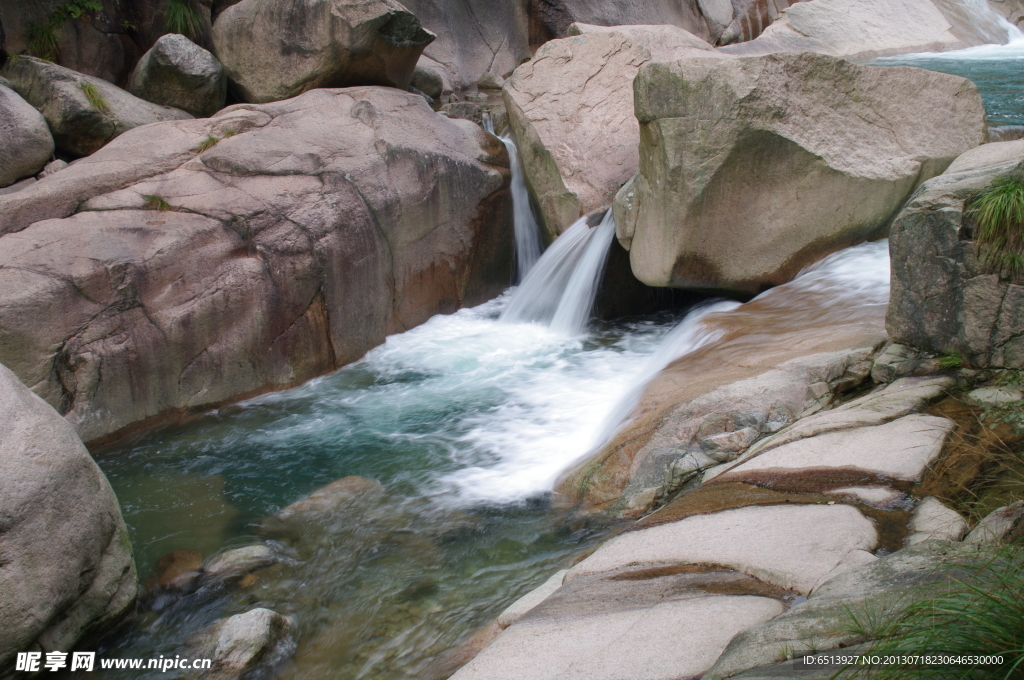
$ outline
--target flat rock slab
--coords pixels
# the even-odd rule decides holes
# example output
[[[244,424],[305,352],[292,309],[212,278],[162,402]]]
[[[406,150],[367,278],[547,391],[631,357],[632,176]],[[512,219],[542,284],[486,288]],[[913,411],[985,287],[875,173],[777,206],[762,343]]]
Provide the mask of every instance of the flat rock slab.
[[[956,425],[950,420],[935,416],[914,414],[875,427],[858,427],[795,441],[767,451],[747,461],[718,477],[718,481],[736,481],[762,478],[766,473],[783,476],[830,468],[853,468],[871,475],[907,481],[920,481],[928,464],[938,456],[947,437]]]
[[[523,620],[510,627],[472,661],[453,676],[452,680],[666,680],[698,675],[709,669],[732,638],[738,633],[781,614],[785,608],[777,599],[751,596],[710,596],[665,602],[652,606],[594,615]]]
[[[871,563],[876,559],[870,552],[877,546],[878,538],[874,524],[853,507],[844,505],[782,505],[734,509],[710,515],[691,516],[680,521],[622,535],[608,542],[592,555],[574,567],[565,578],[567,582],[579,576],[625,568],[681,563],[720,564],[754,576],[762,580],[806,595],[819,584],[852,567]]]

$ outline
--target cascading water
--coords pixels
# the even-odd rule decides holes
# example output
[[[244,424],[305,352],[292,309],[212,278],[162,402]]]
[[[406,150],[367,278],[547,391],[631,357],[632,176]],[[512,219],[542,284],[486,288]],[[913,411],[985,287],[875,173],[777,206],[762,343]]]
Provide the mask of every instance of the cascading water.
[[[521,282],[527,275],[541,256],[542,250],[539,227],[531,210],[529,195],[519,161],[517,147],[509,134],[498,138],[504,143],[508,152],[512,176],[511,191],[513,206],[516,265],[516,280]]]
[[[515,254],[516,259],[515,278],[516,282],[521,282],[541,256],[543,250],[540,235],[540,229],[531,209],[529,194],[518,156],[518,149],[510,134],[497,137],[492,120],[489,116],[484,119],[484,128],[499,139],[506,147],[510,161],[511,179],[511,192],[513,207]]]
[[[598,226],[591,228],[586,217],[580,218],[552,244],[520,286],[516,289],[501,316],[501,321],[509,323],[539,323],[560,334],[572,336],[583,334],[595,299],[608,251],[614,237],[615,225],[609,209]]]

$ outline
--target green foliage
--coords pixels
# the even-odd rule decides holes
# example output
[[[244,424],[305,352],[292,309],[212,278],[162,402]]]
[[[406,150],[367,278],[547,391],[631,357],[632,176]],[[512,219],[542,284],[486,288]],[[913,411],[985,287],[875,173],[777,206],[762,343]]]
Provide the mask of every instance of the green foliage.
[[[197,146],[197,152],[201,153],[211,148],[217,144],[220,140],[217,138],[212,136],[208,136]]]
[[[28,25],[26,33],[28,48],[28,52],[32,55],[45,60],[53,61],[57,59],[59,43],[56,32],[61,26],[55,26],[52,20]]]
[[[965,361],[962,355],[956,351],[940,356],[938,362],[941,369],[957,369],[962,367],[965,365]]]
[[[975,219],[974,235],[982,262],[993,272],[1010,279],[1019,279],[1024,272],[1024,177],[1017,174],[998,178],[968,202],[967,213]]]
[[[989,406],[984,409],[984,417],[989,420],[998,421],[1006,424],[1010,426],[1019,434],[1024,434],[1024,401],[1020,401],[996,406]]]
[[[158,195],[144,195],[145,203],[145,208],[149,210],[166,211],[171,209],[171,205]]]
[[[1024,549],[1012,546],[967,565],[957,565],[963,578],[955,578],[951,584],[924,586],[932,589],[927,597],[911,605],[885,623],[879,631],[880,638],[863,654],[874,656],[940,655],[969,657],[1002,656],[1002,665],[968,663],[958,664],[895,664],[872,667],[849,667],[838,673],[838,677],[869,677],[873,680],[908,680],[913,677],[929,680],[1019,679],[1024,671]]]
[[[84,81],[80,83],[80,87],[89,102],[91,106],[102,114],[109,113],[109,105],[96,86],[89,82]]]
[[[29,24],[26,33],[28,44],[28,52],[32,55],[50,61],[56,61],[58,54],[59,42],[57,34],[67,21],[78,19],[85,15],[103,10],[102,0],[68,0],[62,4],[56,6],[49,17],[41,22]]]
[[[194,41],[201,38],[204,28],[204,24],[202,16],[196,8],[193,0],[168,0],[165,16],[165,27],[169,32],[183,35]]]

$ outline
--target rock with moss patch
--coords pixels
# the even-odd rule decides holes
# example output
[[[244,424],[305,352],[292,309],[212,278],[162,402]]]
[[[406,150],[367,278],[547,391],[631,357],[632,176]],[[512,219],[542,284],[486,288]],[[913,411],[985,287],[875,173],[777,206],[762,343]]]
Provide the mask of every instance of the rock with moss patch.
[[[961,155],[943,174],[925,183],[899,214],[892,227],[890,237],[892,269],[891,297],[885,324],[892,340],[940,354],[960,354],[969,366],[980,368],[997,367],[1024,368],[1024,282],[986,265],[973,238],[973,221],[965,212],[967,203],[996,179],[1024,173],[1024,140],[986,144]]]
[[[82,156],[91,154],[119,135],[133,128],[153,122],[185,119],[193,117],[181,110],[151,103],[137,97],[104,80],[82,74],[49,62],[31,57],[21,57],[16,60],[8,60],[2,72],[10,81],[15,91],[42,113],[53,135],[57,150],[73,155]]]
[[[226,95],[226,79],[223,68],[212,54],[182,35],[169,34],[160,38],[152,48],[144,54],[136,67],[129,85],[129,91],[134,95],[150,102],[183,110],[194,116],[207,117],[224,107]]]

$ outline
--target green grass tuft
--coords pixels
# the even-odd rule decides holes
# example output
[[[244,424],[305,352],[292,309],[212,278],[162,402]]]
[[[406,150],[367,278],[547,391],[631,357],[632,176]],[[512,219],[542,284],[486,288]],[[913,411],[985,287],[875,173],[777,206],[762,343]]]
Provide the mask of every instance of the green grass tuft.
[[[170,210],[172,206],[161,197],[158,195],[144,195],[146,209],[160,211],[165,211]]]
[[[1009,279],[1020,279],[1024,271],[1024,177],[1018,174],[997,178],[986,188],[969,200],[966,212],[975,220],[974,236],[982,262],[993,272]]]
[[[92,107],[102,114],[107,114],[109,111],[109,105],[96,86],[89,82],[81,82],[80,87]]]
[[[182,34],[191,40],[196,41],[200,39],[204,30],[204,24],[202,16],[195,6],[193,0],[168,0],[165,16],[165,26],[168,32]]]
[[[973,680],[978,679],[1007,680],[1021,677],[1024,672],[1024,548],[1009,546],[967,565],[957,565],[958,572],[964,576],[949,584],[926,586],[933,589],[928,597],[909,606],[887,622],[879,632],[881,637],[864,654],[874,656],[942,655],[955,656],[1002,656],[1003,663],[998,665],[968,663],[956,665],[921,665],[897,664],[874,667],[863,666],[844,669],[834,677],[869,677],[873,680]]]
[[[57,60],[59,43],[56,32],[60,27],[52,20],[30,24],[27,28],[26,34],[28,51],[30,55],[49,61]]]
[[[201,153],[211,148],[217,144],[220,140],[218,138],[211,136],[207,136],[197,147],[197,152]]]
[[[938,362],[940,368],[945,370],[962,368],[965,364],[965,361],[962,355],[958,352],[954,351],[940,356]]]

